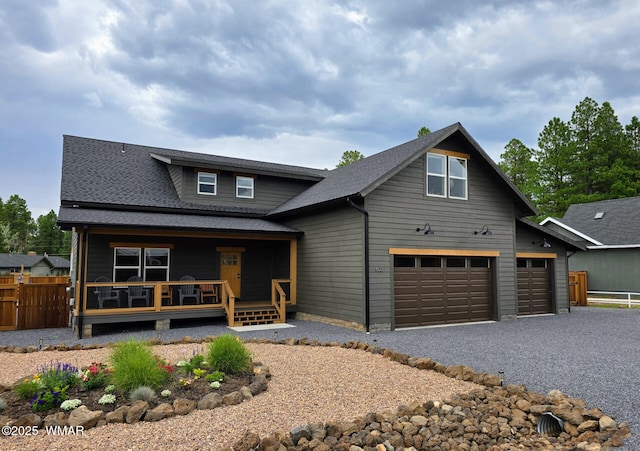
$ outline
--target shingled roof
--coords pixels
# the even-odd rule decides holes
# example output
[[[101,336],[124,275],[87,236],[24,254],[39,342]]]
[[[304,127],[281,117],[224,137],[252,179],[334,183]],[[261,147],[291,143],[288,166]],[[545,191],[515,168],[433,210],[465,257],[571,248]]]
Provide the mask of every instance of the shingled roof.
[[[5,253],[0,253],[0,268],[16,268],[18,269],[24,266],[25,270],[32,267],[44,260],[51,268],[57,268],[68,269],[70,268],[70,264],[69,260],[56,256],[36,255]]]
[[[620,246],[640,247],[640,196],[620,199],[607,200],[596,202],[570,205],[563,218],[547,218],[540,224],[553,223],[578,236],[586,241],[590,247],[597,247]]]
[[[342,167],[330,171],[324,179],[270,212],[269,216],[276,216],[288,214],[344,200],[351,197],[364,197],[376,188],[420,157],[429,149],[437,146],[441,142],[457,133],[461,134],[475,149],[486,164],[495,172],[498,181],[502,182],[521,208],[523,216],[528,216],[537,214],[535,208],[531,203],[504,174],[472,137],[468,133],[460,123],[456,123],[449,126]]]
[[[229,207],[188,203],[180,200],[166,167],[167,164],[185,164],[205,168],[218,168],[313,181],[321,180],[326,174],[324,170],[211,155],[64,135],[61,191],[61,205],[121,209],[176,210],[262,216],[269,211],[264,209]]]

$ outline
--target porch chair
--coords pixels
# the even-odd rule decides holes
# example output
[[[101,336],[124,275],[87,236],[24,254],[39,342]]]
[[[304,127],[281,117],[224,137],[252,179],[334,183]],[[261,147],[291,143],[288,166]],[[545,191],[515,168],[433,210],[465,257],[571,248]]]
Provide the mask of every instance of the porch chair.
[[[179,285],[179,303],[182,307],[184,299],[191,298],[194,300],[194,304],[197,304],[200,298],[200,289],[194,286],[194,284],[188,284],[184,285]],[[178,280],[183,281],[196,281],[193,277],[189,275],[185,275]]]
[[[142,286],[128,286],[128,305],[130,309],[132,307],[133,301],[138,300],[144,300],[147,307],[149,306],[149,292]],[[140,276],[132,276],[126,281],[133,282],[139,282],[143,280]]]
[[[115,301],[117,307],[120,307],[119,291],[112,288],[114,287],[104,286],[96,287],[96,291],[98,302],[98,308],[102,310],[105,301]],[[100,276],[94,281],[99,283],[106,282],[111,282],[111,280],[104,276]]]
[[[199,287],[201,288],[200,297],[200,303],[205,303],[205,298],[211,298],[211,303],[219,303],[218,292],[217,286],[213,284],[203,284]]]

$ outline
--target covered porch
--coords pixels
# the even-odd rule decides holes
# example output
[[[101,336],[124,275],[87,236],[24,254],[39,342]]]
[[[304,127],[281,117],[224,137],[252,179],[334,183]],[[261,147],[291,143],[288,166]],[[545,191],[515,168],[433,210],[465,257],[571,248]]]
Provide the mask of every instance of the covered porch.
[[[228,326],[285,323],[287,311],[295,310],[297,287],[296,280],[298,231],[290,233],[226,233],[219,231],[124,229],[75,226],[74,230],[76,242],[72,259],[74,290],[71,320],[74,330],[79,338],[92,336],[94,325],[101,324],[154,321],[156,330],[169,330],[172,319],[209,318],[225,318]]]

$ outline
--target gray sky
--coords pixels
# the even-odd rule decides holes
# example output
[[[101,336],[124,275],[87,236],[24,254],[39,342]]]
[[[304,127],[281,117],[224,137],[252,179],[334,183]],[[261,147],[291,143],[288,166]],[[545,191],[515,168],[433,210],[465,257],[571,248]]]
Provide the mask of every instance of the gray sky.
[[[640,113],[640,2],[634,0],[519,1],[515,0],[292,1],[226,0],[2,0],[0,9],[0,197],[5,201],[14,193],[26,200],[34,218],[59,206],[62,138],[65,134],[321,168],[333,168],[345,150],[356,149],[367,155],[413,139],[421,125],[435,130],[460,121],[496,162],[511,137],[535,148],[539,132],[553,116],[567,121],[576,105],[586,97],[610,102],[623,126]]]

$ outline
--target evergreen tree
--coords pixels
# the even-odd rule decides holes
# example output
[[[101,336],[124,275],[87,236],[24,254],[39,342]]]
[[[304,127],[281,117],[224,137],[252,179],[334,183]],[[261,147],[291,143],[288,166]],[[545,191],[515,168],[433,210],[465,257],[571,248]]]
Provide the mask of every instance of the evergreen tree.
[[[520,140],[513,138],[505,147],[505,152],[500,155],[501,160],[499,166],[520,190],[534,202],[539,198],[539,186],[538,163],[535,157],[535,151],[527,147]]]

